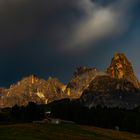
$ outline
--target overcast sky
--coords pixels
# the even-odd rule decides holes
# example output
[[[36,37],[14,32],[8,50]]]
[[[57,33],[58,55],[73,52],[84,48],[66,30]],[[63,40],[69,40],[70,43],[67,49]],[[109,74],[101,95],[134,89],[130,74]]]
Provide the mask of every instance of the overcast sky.
[[[97,67],[97,69],[105,70],[110,63],[111,59],[115,52],[120,52],[125,53],[130,60],[138,77],[140,78],[140,36],[140,0],[0,0],[0,72],[0,86],[8,86],[12,83],[30,74],[36,74],[40,77],[47,79],[49,75],[59,78],[62,82],[67,83],[70,79],[76,67],[83,65],[90,67]]]

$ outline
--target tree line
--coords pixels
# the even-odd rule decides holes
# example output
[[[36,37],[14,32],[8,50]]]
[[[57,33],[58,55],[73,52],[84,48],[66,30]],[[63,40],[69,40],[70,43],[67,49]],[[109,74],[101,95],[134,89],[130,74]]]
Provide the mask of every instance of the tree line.
[[[72,102],[66,103],[64,102],[63,104],[62,102],[51,107],[51,115],[52,117],[61,118],[61,119],[73,121],[79,124],[92,125],[99,127],[106,128],[114,129],[116,128],[122,131],[128,131],[133,132],[140,133],[140,107],[134,108],[136,109],[129,110],[116,107],[117,108],[111,108],[98,106],[90,108],[83,106],[77,103]]]
[[[115,129],[116,128],[122,131],[126,131],[135,132],[140,134],[140,106],[134,109],[130,110],[119,108],[111,108],[98,106],[90,108],[81,105],[79,102],[67,100],[62,100],[60,101],[54,102],[50,104],[43,106],[45,105],[38,105],[34,103],[30,103],[26,106],[21,106],[15,105],[15,106],[11,108],[7,108],[0,110],[0,123],[15,122],[13,123],[29,122],[41,120],[45,119],[45,112],[49,110],[51,113],[50,117],[55,118],[59,118],[59,119],[72,121],[78,124],[91,125],[93,125],[99,127]]]

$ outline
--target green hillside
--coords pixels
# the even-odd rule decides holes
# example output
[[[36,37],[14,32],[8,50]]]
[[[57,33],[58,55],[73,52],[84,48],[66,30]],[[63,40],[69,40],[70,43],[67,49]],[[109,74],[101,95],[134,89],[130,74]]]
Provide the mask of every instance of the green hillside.
[[[107,129],[103,129],[94,127],[85,126],[81,126],[73,124],[63,124],[59,125],[45,124],[19,124],[15,125],[1,125],[0,128],[0,140],[140,140],[140,135],[133,134],[131,133],[115,131]]]

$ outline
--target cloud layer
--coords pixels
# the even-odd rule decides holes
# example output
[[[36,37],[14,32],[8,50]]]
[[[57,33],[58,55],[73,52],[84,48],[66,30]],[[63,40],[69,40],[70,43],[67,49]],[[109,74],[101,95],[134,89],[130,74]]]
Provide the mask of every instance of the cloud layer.
[[[22,43],[22,44],[31,40],[42,40],[43,44],[48,44],[47,47],[51,47],[57,50],[70,51],[77,50],[81,50],[89,47],[90,46],[96,46],[96,43],[101,42],[106,39],[110,39],[110,37],[115,37],[121,34],[126,30],[130,23],[131,19],[131,11],[134,5],[136,4],[137,0],[106,0],[106,2],[102,0],[70,0],[72,1],[66,0],[46,0],[48,1],[40,0],[9,0],[5,2],[5,0],[0,0],[0,12],[1,16],[0,21],[0,31],[1,29],[0,35],[1,39],[0,46],[6,46],[10,47]]]
[[[67,48],[68,50],[73,49],[83,49],[88,47],[91,42],[93,47],[96,43],[97,43],[107,39],[111,39],[113,37],[117,37],[117,36],[122,34],[128,27],[131,21],[131,11],[133,7],[136,3],[136,1],[128,0],[115,0],[109,3],[106,3],[106,5],[102,5],[102,2],[99,3],[98,0],[97,1],[85,0],[79,0],[77,3],[77,8],[78,8],[82,10],[84,14],[83,18],[73,24],[73,31],[72,31],[69,39],[64,46],[65,47],[69,47]]]

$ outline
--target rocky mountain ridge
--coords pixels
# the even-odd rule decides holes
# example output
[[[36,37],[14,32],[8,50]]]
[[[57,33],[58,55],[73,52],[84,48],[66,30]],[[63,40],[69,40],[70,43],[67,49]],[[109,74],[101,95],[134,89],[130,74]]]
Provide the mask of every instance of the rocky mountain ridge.
[[[66,86],[59,81],[58,79],[50,77],[46,80],[38,78],[36,75],[31,75],[29,76],[24,78],[20,81],[15,84],[11,85],[10,88],[6,89],[3,89],[1,92],[0,103],[0,107],[10,107],[16,104],[21,105],[25,105],[29,103],[27,102],[34,102],[40,104],[46,104],[55,100],[62,99],[60,98],[65,98],[66,96],[64,92]]]
[[[104,71],[100,71],[95,68],[88,68],[84,66],[76,69],[70,82],[66,85],[60,82],[58,79],[50,77],[46,80],[38,78],[36,75],[32,75],[25,77],[20,81],[10,86],[10,88],[0,88],[0,107],[11,107],[16,104],[21,105],[25,105],[30,102],[34,102],[38,104],[47,104],[51,102],[65,98],[75,99],[79,99],[82,104],[91,107],[91,106],[102,105],[114,107],[115,106],[127,108],[132,108],[140,104],[140,85],[138,80],[135,75],[133,68],[131,64],[128,60],[125,55],[120,53],[116,53],[112,59],[110,66]]]

